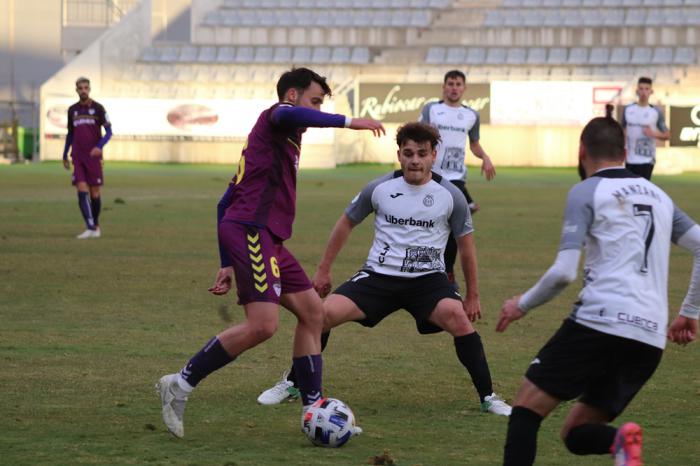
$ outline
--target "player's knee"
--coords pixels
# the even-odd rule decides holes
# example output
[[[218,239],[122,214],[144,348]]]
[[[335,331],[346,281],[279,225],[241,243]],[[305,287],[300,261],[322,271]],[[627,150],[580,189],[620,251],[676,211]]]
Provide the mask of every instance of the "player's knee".
[[[252,329],[254,337],[256,341],[261,342],[265,341],[271,338],[276,332],[278,323],[275,321],[273,322],[267,322],[256,325]]]
[[[470,333],[471,327],[470,323],[461,306],[447,306],[437,310],[439,314],[438,320],[444,330],[452,334],[463,334]]]

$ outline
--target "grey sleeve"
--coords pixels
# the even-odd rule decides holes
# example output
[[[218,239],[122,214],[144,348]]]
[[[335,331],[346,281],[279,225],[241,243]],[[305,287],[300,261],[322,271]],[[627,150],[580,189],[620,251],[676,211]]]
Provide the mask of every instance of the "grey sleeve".
[[[476,118],[475,122],[471,129],[468,132],[470,143],[478,142],[480,138],[480,118],[478,112],[474,111]]]
[[[449,181],[443,178],[440,184],[449,191],[452,196],[453,202],[453,208],[448,220],[454,238],[458,238],[471,233],[474,231],[472,219],[468,204],[462,192]]]
[[[674,244],[678,244],[678,240],[696,224],[688,215],[676,206],[674,205],[673,221],[672,228],[672,232],[671,239]]]
[[[593,222],[594,212],[594,196],[597,185],[602,178],[593,177],[575,185],[569,192],[566,205],[560,242],[559,250],[572,249],[582,249],[586,235]]]
[[[428,104],[424,105],[419,116],[418,121],[423,123],[430,124],[431,124],[430,117],[430,107],[432,106],[432,102]]]
[[[668,131],[668,128],[665,122],[665,119],[663,114],[660,109],[656,108],[656,110],[658,114],[657,127],[659,131],[664,132]]]
[[[362,189],[346,208],[344,212],[353,223],[357,224],[361,222],[371,213],[375,211],[375,208],[372,202],[372,195],[377,186],[386,181],[393,178],[393,173],[392,173],[373,180]]]

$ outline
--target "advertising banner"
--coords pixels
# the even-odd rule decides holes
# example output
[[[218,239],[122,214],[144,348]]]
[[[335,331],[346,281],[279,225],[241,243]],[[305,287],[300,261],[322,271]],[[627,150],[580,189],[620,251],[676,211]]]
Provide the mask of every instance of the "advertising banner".
[[[671,135],[670,142],[670,146],[677,147],[700,147],[700,104],[693,106],[670,106],[670,117],[669,122]]]
[[[442,84],[388,83],[364,83],[360,82],[358,88],[358,102],[354,113],[356,117],[373,118],[386,123],[403,123],[417,120],[421,109],[425,104],[440,100],[442,95]],[[467,87],[462,103],[479,112],[481,124],[486,124],[490,123],[490,84],[471,84],[467,83]]]

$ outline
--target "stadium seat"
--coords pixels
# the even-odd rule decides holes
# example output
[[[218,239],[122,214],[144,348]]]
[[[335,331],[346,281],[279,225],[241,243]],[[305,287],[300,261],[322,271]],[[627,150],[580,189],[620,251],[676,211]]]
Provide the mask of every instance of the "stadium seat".
[[[650,64],[660,65],[671,64],[673,61],[673,52],[672,48],[668,47],[656,47],[654,50],[653,56]]]
[[[651,48],[647,47],[635,47],[632,52],[630,63],[636,65],[646,65],[651,63],[652,59],[653,52]]]
[[[588,49],[583,47],[574,47],[570,50],[567,63],[573,65],[588,64]]]
[[[562,3],[561,7],[572,8],[576,8],[581,6],[581,0],[563,0]]]
[[[273,61],[273,54],[274,52],[272,47],[258,47],[255,51],[253,62],[258,63],[269,63]]]
[[[242,46],[237,48],[234,61],[237,63],[249,63],[253,61],[255,52],[253,47],[247,46]]]
[[[646,19],[646,11],[637,9],[627,9],[627,11],[624,24],[627,26],[641,26],[645,25]]]
[[[499,10],[488,10],[484,18],[483,25],[485,27],[497,27],[501,25],[501,18]]]
[[[444,61],[448,64],[462,64],[465,62],[465,58],[466,50],[462,47],[449,47]]]
[[[425,62],[429,64],[440,64],[445,61],[445,57],[446,51],[444,47],[429,47],[426,57]]]
[[[292,47],[276,47],[273,55],[272,62],[277,63],[289,63],[292,59]]]
[[[547,59],[547,64],[554,65],[558,65],[567,63],[567,49],[562,47],[555,47],[550,49]]]
[[[625,17],[625,13],[623,9],[607,9],[602,15],[602,23],[604,26],[615,27],[620,27],[624,23]]]
[[[155,47],[147,47],[142,50],[141,56],[142,61],[150,62],[159,61],[160,59],[160,50]]]
[[[695,64],[696,60],[695,49],[690,47],[678,47],[674,56],[673,63],[679,65],[688,65]]]
[[[609,56],[610,52],[608,48],[604,47],[595,47],[591,49],[588,63],[591,65],[604,65],[609,63]]]
[[[626,65],[630,63],[630,49],[627,47],[615,47],[612,51],[609,61],[610,65]]]
[[[486,64],[493,65],[500,65],[505,63],[507,53],[505,48],[499,47],[494,47],[489,49],[487,55],[486,60]]]
[[[505,63],[509,65],[521,65],[525,64],[527,52],[525,48],[517,47],[512,48],[508,48]]]
[[[350,61],[350,47],[334,47],[330,59],[331,63],[339,64],[346,63]]]
[[[543,26],[551,26],[556,27],[561,26],[564,22],[563,18],[562,13],[559,9],[549,9],[544,11],[542,22]]]
[[[350,62],[354,64],[366,64],[370,62],[370,52],[369,48],[365,47],[355,47],[352,51]]]
[[[528,48],[526,62],[529,65],[542,65],[546,63],[547,57],[546,58],[547,53],[546,49],[541,47]]]
[[[236,55],[236,51],[234,47],[226,46],[222,46],[224,47],[219,47],[217,54],[216,61],[219,63],[233,63]]]
[[[311,62],[318,64],[325,63],[329,63],[331,56],[331,49],[328,47],[319,46],[321,47],[314,47],[312,53]]]
[[[410,20],[409,26],[414,27],[421,27],[419,28],[429,27],[431,23],[431,15],[429,11],[419,10],[412,12]]]
[[[470,47],[467,52],[464,62],[469,65],[483,65],[486,60],[486,49],[482,47]]]
[[[292,60],[295,65],[301,64],[307,64],[311,62],[311,47],[295,47],[293,53]]]
[[[210,46],[204,46],[200,47],[198,56],[196,61],[203,63],[216,61],[217,51],[216,47]]]

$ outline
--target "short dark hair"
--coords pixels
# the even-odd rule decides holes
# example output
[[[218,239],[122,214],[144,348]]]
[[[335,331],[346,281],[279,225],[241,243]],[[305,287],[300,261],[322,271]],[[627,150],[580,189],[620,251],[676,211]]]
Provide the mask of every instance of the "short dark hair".
[[[75,83],[76,87],[81,83],[88,83],[86,84],[90,85],[90,80],[86,77],[82,76],[78,78]]]
[[[640,77],[638,80],[638,84],[647,84],[652,85],[652,79],[648,77]]]
[[[449,78],[454,79],[461,78],[463,82],[467,83],[466,82],[466,78],[465,74],[461,71],[454,69],[456,70],[451,70],[447,72],[444,76],[443,84],[444,82],[445,84]]]
[[[282,100],[289,89],[295,88],[301,91],[306,89],[314,82],[318,83],[324,91],[324,95],[332,96],[331,90],[326,81],[326,78],[307,68],[293,68],[293,69],[284,73],[279,79],[276,87],[279,100]]]
[[[584,128],[581,134],[581,142],[587,154],[595,159],[606,160],[619,160],[623,158],[625,153],[625,136],[621,125],[610,116],[598,117],[591,120]],[[612,109],[606,109],[607,113]]]
[[[440,141],[441,140],[439,131],[432,126],[424,123],[416,122],[411,122],[403,125],[397,130],[396,139],[397,144],[400,148],[407,140],[412,140],[417,143],[430,142],[431,148],[435,149]]]

